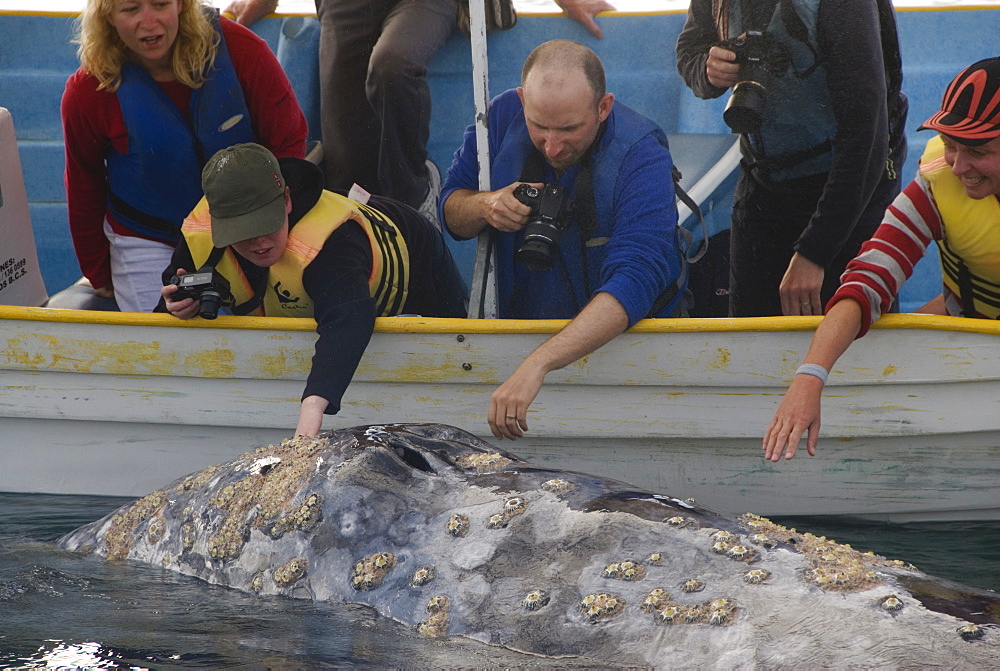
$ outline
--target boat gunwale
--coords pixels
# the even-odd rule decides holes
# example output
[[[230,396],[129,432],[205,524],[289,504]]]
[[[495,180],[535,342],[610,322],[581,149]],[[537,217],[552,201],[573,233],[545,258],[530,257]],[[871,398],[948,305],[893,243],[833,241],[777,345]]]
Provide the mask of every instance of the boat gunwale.
[[[193,319],[181,320],[167,314],[155,313],[129,313],[13,306],[0,305],[0,320],[141,327],[190,328],[237,330],[315,331],[315,323],[312,319],[292,318],[219,316],[216,320]],[[568,324],[569,320],[533,320],[406,317],[383,317],[376,320],[375,333],[454,334],[547,334],[557,332]],[[822,318],[818,316],[789,317],[645,319],[640,321],[627,332],[644,334],[667,333],[696,333],[797,332],[815,330]],[[1000,335],[1000,322],[993,320],[907,313],[885,315],[871,327],[880,330],[930,330],[991,335]]]

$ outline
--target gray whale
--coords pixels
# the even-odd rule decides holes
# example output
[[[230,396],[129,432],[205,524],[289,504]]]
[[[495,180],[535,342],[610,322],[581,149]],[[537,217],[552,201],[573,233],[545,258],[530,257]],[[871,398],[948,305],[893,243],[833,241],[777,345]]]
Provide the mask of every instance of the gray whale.
[[[1000,596],[926,575],[915,567],[778,525],[758,516],[726,517],[686,500],[637,491],[622,483],[580,474],[539,469],[457,428],[431,424],[358,427],[309,438],[292,438],[182,479],[67,535],[60,543],[65,549],[154,565],[257,594],[365,604],[432,637],[462,636],[524,653],[602,661],[608,664],[736,668],[889,666],[1000,667]]]

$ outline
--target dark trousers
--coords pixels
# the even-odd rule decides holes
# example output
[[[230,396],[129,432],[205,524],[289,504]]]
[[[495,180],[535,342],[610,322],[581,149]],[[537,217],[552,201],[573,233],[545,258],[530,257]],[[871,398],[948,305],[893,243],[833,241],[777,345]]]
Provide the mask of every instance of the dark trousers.
[[[743,163],[737,185],[732,218],[730,281],[730,315],[736,317],[777,316],[782,314],[779,287],[794,252],[794,245],[810,221],[825,185],[826,174],[770,185],[760,182]],[[821,296],[824,307],[837,290],[841,276],[848,262],[856,256],[862,244],[872,236],[882,220],[886,209],[899,192],[900,180],[898,170],[895,180],[883,176],[851,234],[832,263],[826,266]],[[905,159],[905,147],[901,157],[894,157],[896,166],[902,166]]]
[[[374,193],[395,198],[417,208],[427,194],[426,150],[431,116],[431,96],[426,76],[428,63],[445,42],[456,24],[457,0],[315,0],[321,28],[319,60],[322,131],[328,189],[349,189],[354,182]]]

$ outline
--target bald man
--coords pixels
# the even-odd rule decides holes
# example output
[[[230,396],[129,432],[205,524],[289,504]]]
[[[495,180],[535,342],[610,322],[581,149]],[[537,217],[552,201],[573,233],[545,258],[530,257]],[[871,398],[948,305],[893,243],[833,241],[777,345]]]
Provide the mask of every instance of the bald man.
[[[498,316],[515,319],[572,319],[566,327],[532,352],[493,394],[487,418],[496,438],[517,439],[527,428],[526,415],[548,372],[565,366],[599,348],[644,317],[684,316],[688,306],[672,178],[672,161],[664,132],[652,121],[617,101],[606,90],[604,68],[590,48],[565,39],[540,44],[528,57],[522,69],[521,86],[501,94],[489,104],[489,130],[492,192],[478,191],[478,167],[475,128],[470,126],[449,170],[441,198],[441,220],[455,239],[470,239],[490,227],[496,230]]]

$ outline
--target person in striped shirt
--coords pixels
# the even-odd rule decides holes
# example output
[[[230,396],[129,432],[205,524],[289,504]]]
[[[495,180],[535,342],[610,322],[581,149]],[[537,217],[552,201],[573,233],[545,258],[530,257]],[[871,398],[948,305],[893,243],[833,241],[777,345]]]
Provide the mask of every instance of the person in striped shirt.
[[[803,365],[799,368],[763,439],[764,457],[771,461],[793,458],[805,432],[807,452],[814,457],[820,428],[821,394],[828,372],[854,339],[862,337],[889,306],[932,240],[937,242],[941,253],[943,293],[919,310],[936,314],[997,319],[1000,315],[1000,107],[1000,58],[989,58],[969,66],[954,78],[944,93],[941,108],[919,128],[938,131],[939,135],[928,142],[916,177],[890,205],[878,230],[845,269],[839,289],[826,307],[826,314],[813,338]]]

